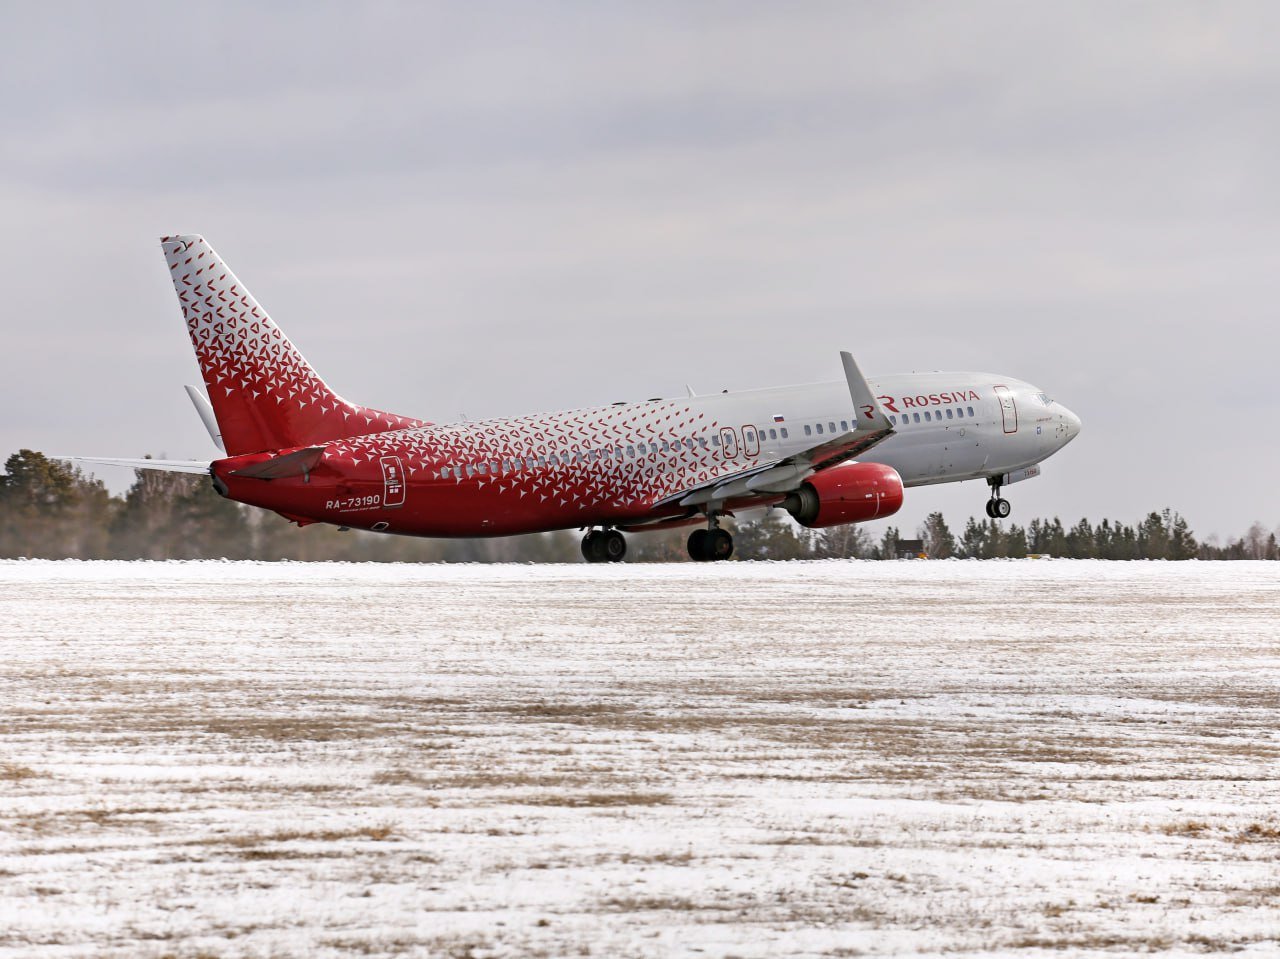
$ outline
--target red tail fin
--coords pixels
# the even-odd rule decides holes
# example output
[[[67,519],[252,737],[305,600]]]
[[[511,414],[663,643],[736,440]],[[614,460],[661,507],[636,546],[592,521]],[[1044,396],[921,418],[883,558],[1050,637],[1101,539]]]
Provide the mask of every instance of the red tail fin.
[[[342,438],[424,425],[422,421],[355,406],[331,391],[201,235],[163,237],[162,246],[228,456],[311,445]]]

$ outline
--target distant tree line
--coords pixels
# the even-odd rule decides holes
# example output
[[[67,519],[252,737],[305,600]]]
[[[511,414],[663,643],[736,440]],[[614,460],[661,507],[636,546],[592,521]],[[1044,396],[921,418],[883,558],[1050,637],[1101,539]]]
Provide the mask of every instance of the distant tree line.
[[[301,530],[283,517],[218,497],[205,477],[141,470],[124,495],[111,495],[102,482],[76,468],[25,449],[7,458],[0,480],[0,558],[159,559],[231,559],[404,562],[553,562],[579,559],[579,534],[574,530],[507,538],[451,540],[380,535],[316,524]],[[1120,560],[1157,559],[1280,560],[1279,534],[1256,522],[1242,538],[1226,543],[1198,542],[1184,518],[1167,508],[1131,525],[1105,519],[1095,526],[1084,518],[1068,529],[1059,519],[1033,519],[1027,526],[970,518],[957,537],[939,512],[932,513],[916,532],[924,554],[931,558],[1019,558],[1031,555]],[[779,560],[833,558],[893,559],[902,554],[903,535],[892,526],[876,541],[859,525],[807,531],[776,510],[761,519],[735,525],[735,558]],[[685,560],[688,528],[629,536],[628,559],[657,562]]]

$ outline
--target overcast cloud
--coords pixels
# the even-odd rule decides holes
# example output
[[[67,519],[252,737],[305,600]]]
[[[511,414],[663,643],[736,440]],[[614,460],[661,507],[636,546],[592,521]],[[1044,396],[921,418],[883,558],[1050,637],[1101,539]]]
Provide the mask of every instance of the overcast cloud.
[[[839,377],[838,349],[850,348],[870,375],[928,369],[990,370],[1036,382],[1083,417],[1085,430],[1035,481],[1009,488],[1017,521],[1040,515],[1135,518],[1165,504],[1185,513],[1198,533],[1239,534],[1254,519],[1280,524],[1276,306],[1280,288],[1280,76],[1276,4],[1009,4],[270,4],[5,4],[0,7],[0,288],[4,289],[0,453],[23,447],[101,455],[208,456],[212,447],[180,387],[200,381],[157,241],[163,233],[202,232],[329,382],[355,402],[443,421],[675,394]],[[911,491],[902,526],[941,508],[955,525],[982,508],[982,484]]]

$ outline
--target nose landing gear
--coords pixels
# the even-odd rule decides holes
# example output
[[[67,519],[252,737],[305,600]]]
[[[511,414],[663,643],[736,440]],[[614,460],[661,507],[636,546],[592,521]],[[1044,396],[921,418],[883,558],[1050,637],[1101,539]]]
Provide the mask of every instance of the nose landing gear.
[[[583,538],[581,545],[582,554],[587,563],[614,562],[622,561],[626,553],[626,541],[622,534],[613,528],[602,530],[590,530]]]
[[[1010,502],[999,495],[1002,487],[1001,477],[990,477],[988,481],[991,491],[991,495],[986,505],[986,514],[993,519],[1003,519],[1009,517],[1012,508]]]
[[[729,532],[719,527],[715,514],[708,514],[708,529],[696,529],[688,538],[688,551],[692,560],[699,562],[725,561],[733,554],[733,540]]]

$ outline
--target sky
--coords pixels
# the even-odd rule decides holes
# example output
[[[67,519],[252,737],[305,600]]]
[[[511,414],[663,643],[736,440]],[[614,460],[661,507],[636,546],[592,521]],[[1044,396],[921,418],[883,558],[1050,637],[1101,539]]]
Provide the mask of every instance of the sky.
[[[1042,516],[1136,519],[1166,505],[1184,514],[1198,535],[1238,536],[1254,520],[1280,525],[1277,297],[1280,291],[1280,61],[1274,54],[1280,6],[1267,3],[879,3],[55,4],[0,2],[0,390],[0,456],[22,447],[85,455],[205,457],[214,451],[181,386],[200,381],[157,239],[169,233],[203,233],[332,387],[356,403],[442,422],[647,398],[840,378],[839,350],[850,349],[868,375],[942,369],[990,371],[1034,382],[1083,418],[1082,436],[1046,464],[1042,477],[1006,489],[1017,521]],[[912,489],[897,523],[908,530],[937,509],[956,527],[983,508],[983,483]],[[116,489],[133,477],[100,473]]]

